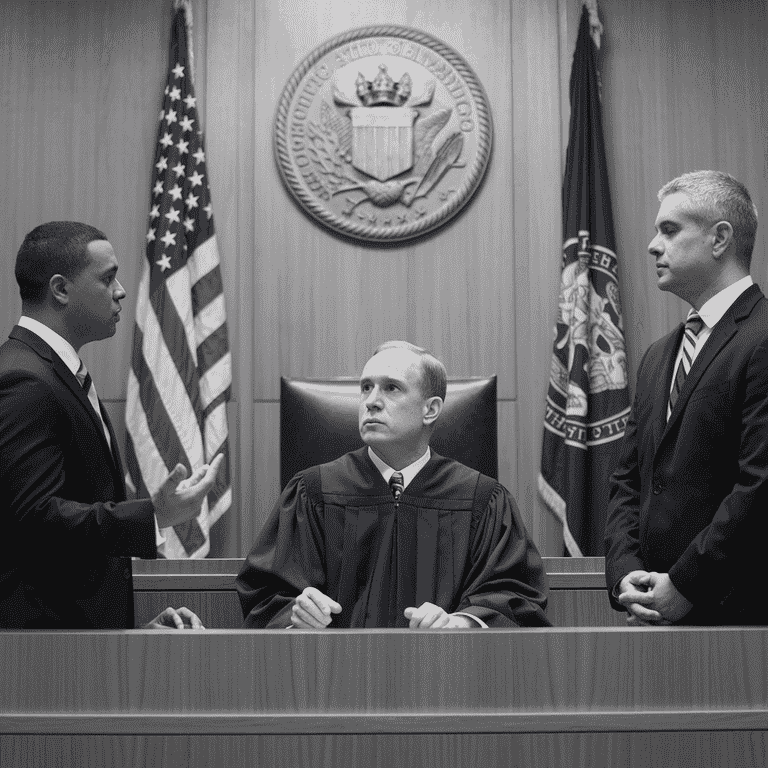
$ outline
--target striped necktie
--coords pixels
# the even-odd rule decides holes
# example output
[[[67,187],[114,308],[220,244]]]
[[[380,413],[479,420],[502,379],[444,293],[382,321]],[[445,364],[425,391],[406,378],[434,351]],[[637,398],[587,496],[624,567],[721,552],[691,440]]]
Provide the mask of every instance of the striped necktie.
[[[670,394],[667,412],[667,421],[670,416],[693,362],[697,337],[703,326],[703,321],[697,312],[691,309],[686,320],[683,337],[682,354],[679,362]]]
[[[398,502],[404,490],[404,479],[402,473],[398,472],[394,472],[389,481],[389,485],[396,502]]]
[[[101,410],[95,386],[89,373],[81,359],[80,365],[75,375],[82,388],[86,394],[90,403],[98,417],[103,429],[108,444],[111,450],[111,441],[109,433],[101,413]]]

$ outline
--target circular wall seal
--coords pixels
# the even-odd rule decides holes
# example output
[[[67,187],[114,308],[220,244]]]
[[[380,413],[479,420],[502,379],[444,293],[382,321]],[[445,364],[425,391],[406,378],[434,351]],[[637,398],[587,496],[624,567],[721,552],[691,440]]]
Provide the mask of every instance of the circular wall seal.
[[[461,210],[480,184],[490,157],[492,134],[490,110],[484,89],[466,61],[448,45],[416,29],[397,26],[372,26],[349,31],[322,44],[301,62],[286,84],[278,103],[274,131],[275,155],[284,183],[303,208],[319,221],[341,234],[371,242],[391,242],[413,238],[437,227]]]

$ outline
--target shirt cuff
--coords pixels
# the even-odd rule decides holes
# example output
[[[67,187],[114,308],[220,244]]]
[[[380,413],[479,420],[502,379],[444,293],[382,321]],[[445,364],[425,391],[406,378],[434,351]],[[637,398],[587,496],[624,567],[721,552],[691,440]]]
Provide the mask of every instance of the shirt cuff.
[[[482,628],[488,628],[488,625],[482,620],[478,617],[466,612],[457,612],[450,615],[457,616],[464,616],[469,618],[477,622],[478,626]]]
[[[166,538],[162,534],[159,527],[157,520],[156,514],[153,514],[153,517],[155,529],[156,545],[158,548],[166,542]]]

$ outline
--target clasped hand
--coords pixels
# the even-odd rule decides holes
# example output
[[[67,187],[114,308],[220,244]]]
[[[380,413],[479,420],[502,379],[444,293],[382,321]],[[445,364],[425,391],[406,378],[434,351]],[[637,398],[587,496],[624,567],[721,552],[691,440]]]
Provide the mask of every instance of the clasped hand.
[[[692,605],[676,588],[667,573],[647,572],[640,569],[629,573],[620,582],[618,602],[625,607],[628,613],[627,622],[630,626],[650,625],[654,626],[667,625],[683,618],[691,609]]]
[[[342,609],[341,605],[314,587],[307,587],[295,600],[291,610],[291,623],[294,628],[319,629],[326,628],[331,622],[333,614],[339,614]],[[441,607],[425,601],[419,608],[409,607],[405,609],[404,614],[409,621],[409,629],[468,628],[472,626],[471,621],[465,617],[446,613]]]

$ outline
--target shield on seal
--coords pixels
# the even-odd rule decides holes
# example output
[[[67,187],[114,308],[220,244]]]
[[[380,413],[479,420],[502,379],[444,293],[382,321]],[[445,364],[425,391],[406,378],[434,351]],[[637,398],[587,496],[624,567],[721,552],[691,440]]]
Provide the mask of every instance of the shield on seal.
[[[413,125],[418,114],[418,110],[408,107],[355,107],[350,110],[353,130],[352,163],[355,168],[383,182],[410,169],[413,164]]]

